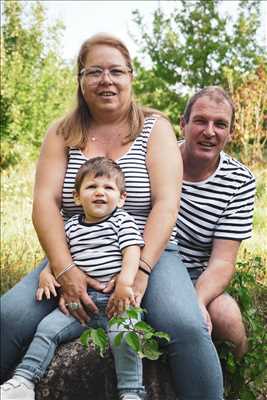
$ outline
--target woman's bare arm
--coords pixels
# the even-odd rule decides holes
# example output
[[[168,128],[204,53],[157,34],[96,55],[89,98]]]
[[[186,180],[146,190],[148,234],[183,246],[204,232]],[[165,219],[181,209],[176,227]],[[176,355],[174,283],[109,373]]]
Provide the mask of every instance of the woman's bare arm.
[[[44,250],[48,257],[51,269],[56,276],[59,273],[68,265],[73,261],[66,242],[63,219],[60,213],[61,205],[62,190],[67,163],[67,151],[63,137],[56,132],[57,126],[56,124],[49,129],[41,149],[40,157],[37,165],[36,178],[34,190],[33,215],[33,223],[37,233],[40,242]],[[63,296],[60,300],[60,304],[61,310],[67,314],[68,310],[64,304],[73,302],[81,304],[80,309],[71,313],[81,322],[85,322],[88,318],[84,306],[91,312],[96,312],[97,308],[90,298],[87,293],[87,285],[99,290],[103,289],[99,282],[87,276],[81,271],[75,267],[62,275],[59,279],[63,292]]]
[[[72,261],[71,255],[70,255],[65,237],[63,218],[60,214],[62,189],[67,162],[66,150],[63,137],[56,133],[56,124],[49,129],[42,146],[40,155],[37,166],[34,190],[33,211],[33,223],[40,242],[49,259],[51,268],[55,275],[59,273],[66,265]]]
[[[178,214],[183,171],[182,161],[176,138],[170,123],[166,120],[162,118],[157,121],[152,133],[148,144],[147,163],[150,178],[152,202],[152,208],[147,221],[144,232],[144,236],[145,246],[142,251],[141,256],[152,268],[158,260],[162,252],[165,248],[168,242]],[[136,302],[140,303],[148,282],[148,276],[139,270],[135,284],[135,290],[137,294]]]

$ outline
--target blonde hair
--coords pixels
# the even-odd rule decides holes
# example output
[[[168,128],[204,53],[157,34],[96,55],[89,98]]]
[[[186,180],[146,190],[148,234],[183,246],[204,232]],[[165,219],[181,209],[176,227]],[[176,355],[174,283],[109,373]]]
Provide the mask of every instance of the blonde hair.
[[[111,35],[102,33],[93,36],[85,41],[81,46],[77,60],[77,79],[78,83],[77,92],[77,104],[73,111],[72,111],[59,122],[57,130],[57,133],[62,134],[66,142],[66,146],[71,147],[84,148],[87,142],[88,134],[88,128],[90,127],[91,117],[90,109],[84,98],[80,84],[80,73],[85,65],[86,58],[93,46],[100,45],[107,45],[116,49],[119,50],[125,59],[127,65],[132,73],[132,61],[128,49],[121,40]],[[156,113],[163,116],[163,114],[153,109],[141,107],[136,103],[133,97],[132,97],[128,113],[129,132],[124,141],[125,144],[134,140],[140,133],[143,126],[144,120],[145,117]]]

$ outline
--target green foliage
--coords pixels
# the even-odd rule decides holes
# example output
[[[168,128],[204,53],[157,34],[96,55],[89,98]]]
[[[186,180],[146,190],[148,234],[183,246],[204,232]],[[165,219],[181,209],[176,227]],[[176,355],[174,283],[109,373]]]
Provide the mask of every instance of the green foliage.
[[[140,320],[140,316],[146,310],[139,308],[131,308],[126,310],[124,314],[113,318],[109,322],[109,328],[111,332],[118,332],[114,339],[114,345],[119,346],[124,339],[129,346],[142,358],[147,358],[151,360],[157,360],[162,353],[159,349],[159,344],[158,339],[162,340],[169,341],[170,339],[168,334],[154,330],[150,325],[145,322]],[[103,358],[104,353],[108,350],[108,337],[106,332],[101,328],[96,329],[92,328],[89,328],[82,334],[80,339],[82,344],[87,348],[89,345],[94,347]]]
[[[48,28],[45,22],[45,12],[43,4],[39,1],[31,2],[15,1],[4,1],[3,22],[1,33],[1,131],[4,150],[1,161],[1,166],[6,167],[10,164],[14,164],[23,157],[18,145],[30,145],[33,150],[39,149],[45,131],[49,123],[63,113],[69,105],[74,88],[74,82],[72,70],[60,57],[59,42],[63,28],[62,24],[58,23]]]
[[[220,355],[224,368],[226,387],[226,399],[238,398],[241,400],[257,400],[258,396],[266,394],[267,386],[267,341],[266,320],[264,324],[264,317],[266,314],[267,287],[262,283],[266,277],[266,269],[261,257],[254,257],[253,259],[238,262],[236,274],[229,290],[230,294],[237,300],[241,308],[243,317],[247,326],[249,342],[249,351],[242,360],[237,361],[229,350],[231,349],[230,344],[225,343],[220,346]],[[258,276],[261,276],[262,282],[258,281]]]
[[[234,154],[238,154],[238,158],[245,163],[256,163],[264,161],[264,153],[266,148],[267,138],[267,124],[266,126],[267,117],[267,63],[259,66],[255,72],[249,74],[241,80],[239,87],[235,89],[232,97],[235,104],[236,112],[236,119],[235,130],[232,141],[229,146]]]
[[[232,16],[222,16],[219,11],[220,1],[213,0],[209,1],[203,0],[192,1],[182,0],[177,3],[177,9],[167,18],[159,8],[154,14],[152,25],[152,30],[147,27],[139,11],[134,11],[134,20],[139,30],[139,36],[136,40],[140,48],[140,54],[148,58],[151,64],[150,68],[145,69],[140,61],[136,61],[137,78],[135,85],[136,94],[141,103],[152,106],[166,112],[175,124],[183,111],[186,98],[185,94],[193,90],[209,85],[221,85],[226,88],[231,84],[231,89],[239,85],[244,74],[255,69],[255,67],[267,59],[266,50],[258,44],[256,34],[260,25],[260,1],[240,2],[237,17],[234,23]]]

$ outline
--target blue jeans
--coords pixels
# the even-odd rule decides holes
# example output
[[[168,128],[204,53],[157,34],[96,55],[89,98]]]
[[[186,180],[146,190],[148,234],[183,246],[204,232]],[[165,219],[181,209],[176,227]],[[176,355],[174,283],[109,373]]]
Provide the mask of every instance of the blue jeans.
[[[152,272],[143,302],[143,307],[148,310],[147,319],[156,329],[168,332],[171,336],[172,340],[166,347],[169,358],[176,393],[180,400],[223,400],[223,385],[221,368],[218,357],[198,306],[195,290],[185,267],[182,263],[176,245],[169,245]],[[51,300],[38,303],[35,300],[35,291],[38,285],[38,275],[44,265],[40,265],[37,269],[28,275],[12,289],[3,296],[1,311],[3,328],[1,344],[2,348],[1,356],[2,358],[1,365],[5,373],[14,368],[21,358],[23,349],[31,342],[39,322],[56,307],[56,300]]]
[[[198,304],[196,293],[186,268],[181,260],[176,245],[169,245],[154,268],[149,280],[149,284],[144,297],[142,305],[148,312],[146,316],[147,320],[155,329],[169,333],[171,341],[166,347],[172,373],[175,390],[179,400],[223,400],[223,378],[219,359]]]
[[[33,382],[38,382],[45,373],[54,356],[56,348],[60,344],[68,342],[79,337],[86,328],[79,323],[74,317],[65,315],[57,308],[41,321],[38,326],[33,339],[22,361],[15,370],[15,374],[22,376]],[[116,334],[123,329],[115,325],[109,332],[108,321],[105,311],[110,295],[93,290],[89,290],[88,293],[99,309],[99,314],[92,316],[87,326],[96,328],[101,327],[107,331],[115,362],[115,366],[117,375],[117,384],[119,392],[138,392],[143,393],[144,389],[142,382],[142,362],[140,358],[127,344],[123,339],[120,347],[113,344]]]

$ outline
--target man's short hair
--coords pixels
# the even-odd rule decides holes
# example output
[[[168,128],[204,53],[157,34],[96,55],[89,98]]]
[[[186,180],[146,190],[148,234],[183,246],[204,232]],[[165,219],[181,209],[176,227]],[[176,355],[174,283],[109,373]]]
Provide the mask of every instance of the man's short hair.
[[[86,161],[80,168],[76,176],[75,183],[75,189],[78,194],[82,183],[85,177],[89,175],[95,177],[95,178],[104,176],[110,178],[115,178],[116,183],[120,192],[121,193],[125,192],[125,180],[124,175],[120,167],[117,163],[112,160],[105,157],[95,157]]]
[[[225,90],[218,86],[207,86],[196,93],[190,98],[185,108],[185,110],[183,116],[183,118],[187,124],[189,121],[192,109],[193,106],[198,99],[205,96],[208,97],[218,103],[219,103],[226,100],[229,105],[230,105],[232,112],[230,128],[231,133],[232,132],[234,128],[235,116],[235,107],[233,102],[231,98],[227,92]]]

